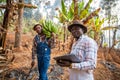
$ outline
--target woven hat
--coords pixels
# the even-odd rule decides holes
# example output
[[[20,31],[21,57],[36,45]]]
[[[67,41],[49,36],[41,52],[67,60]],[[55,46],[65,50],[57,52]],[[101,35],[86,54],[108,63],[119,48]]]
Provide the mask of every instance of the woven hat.
[[[72,22],[73,23],[68,26],[68,31],[69,29],[70,33],[73,26],[77,26],[83,29],[83,33],[86,33],[87,32],[87,28],[82,22],[78,20],[75,20]]]

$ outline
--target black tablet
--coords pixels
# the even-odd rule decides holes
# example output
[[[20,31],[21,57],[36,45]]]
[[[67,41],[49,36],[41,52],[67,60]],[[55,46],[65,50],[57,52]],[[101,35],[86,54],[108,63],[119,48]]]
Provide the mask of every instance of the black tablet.
[[[67,55],[58,56],[53,58],[53,59],[58,60],[62,60],[69,61],[73,63],[80,63],[81,62],[79,58],[73,54],[65,54]]]

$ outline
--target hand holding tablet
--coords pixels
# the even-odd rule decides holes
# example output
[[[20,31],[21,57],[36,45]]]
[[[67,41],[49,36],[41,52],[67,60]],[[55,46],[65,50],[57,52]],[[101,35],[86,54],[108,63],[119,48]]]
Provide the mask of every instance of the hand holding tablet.
[[[57,61],[58,60],[68,61],[72,63],[80,63],[81,62],[79,58],[73,54],[68,54],[64,55],[55,57],[53,58]]]

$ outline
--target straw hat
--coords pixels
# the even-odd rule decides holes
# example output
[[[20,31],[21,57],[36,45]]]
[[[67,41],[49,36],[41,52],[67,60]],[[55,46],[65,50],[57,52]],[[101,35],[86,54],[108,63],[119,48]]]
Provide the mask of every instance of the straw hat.
[[[68,31],[69,29],[70,33],[73,26],[77,26],[83,29],[83,32],[86,33],[87,32],[87,28],[82,22],[78,20],[75,20],[72,22],[73,23],[68,26]]]

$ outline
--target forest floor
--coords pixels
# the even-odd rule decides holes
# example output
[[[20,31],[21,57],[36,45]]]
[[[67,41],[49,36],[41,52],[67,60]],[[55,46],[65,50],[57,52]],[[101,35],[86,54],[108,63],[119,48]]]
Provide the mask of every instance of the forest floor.
[[[36,60],[36,65],[32,69],[30,72],[31,66],[31,54],[32,42],[33,36],[30,35],[32,34],[24,34],[22,37],[22,47],[21,47],[18,49],[13,48],[12,50],[12,54],[9,54],[9,56],[10,58],[10,55],[14,55],[14,59],[7,67],[11,68],[10,69],[9,72],[5,73],[4,72],[5,77],[9,77],[5,79],[8,80],[17,80],[16,78],[19,76],[21,75],[22,76],[26,75],[27,77],[28,75],[26,74],[30,73],[29,77],[30,79],[28,80],[35,80],[35,78],[36,78],[38,74],[37,73],[37,62]],[[113,50],[108,53],[108,49],[104,48],[99,48],[98,52],[97,67],[94,72],[94,74],[95,80],[120,80],[120,51]],[[60,48],[56,47],[57,48],[52,49],[51,59],[50,66],[48,72],[49,80],[68,80],[69,74],[69,69],[64,67],[64,68],[61,67],[57,65],[54,59],[53,58],[53,57],[65,54],[66,53],[70,50],[67,49],[67,47],[64,51],[61,46]],[[7,45],[8,43],[7,47],[10,48],[13,46],[14,40],[14,35],[13,33],[9,33],[9,35],[7,37]],[[21,80],[23,80],[26,78],[24,77],[24,79],[21,78]],[[15,75],[17,74],[15,73],[19,73],[19,75]],[[17,77],[16,77],[14,76],[18,76]]]

